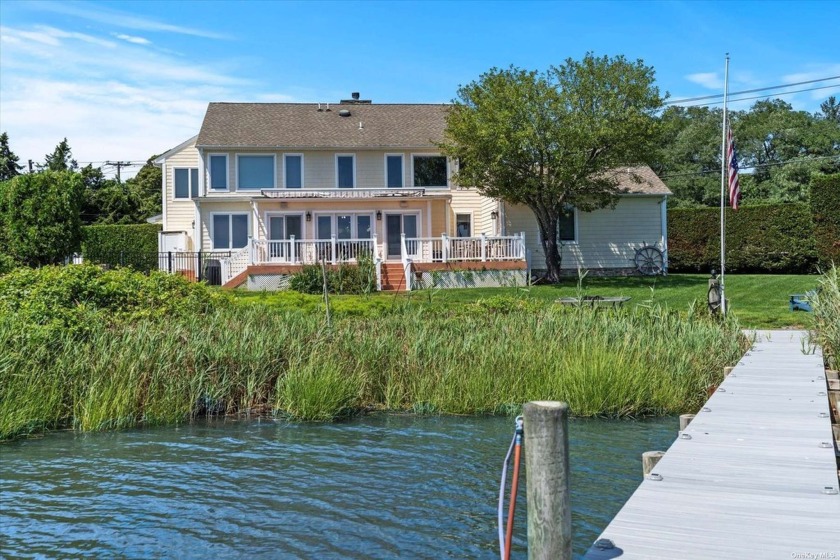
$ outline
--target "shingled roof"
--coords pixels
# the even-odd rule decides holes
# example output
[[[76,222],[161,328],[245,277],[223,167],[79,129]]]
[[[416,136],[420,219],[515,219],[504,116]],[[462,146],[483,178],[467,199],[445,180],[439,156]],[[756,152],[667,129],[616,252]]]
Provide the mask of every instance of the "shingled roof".
[[[324,103],[318,111],[318,104],[308,103],[210,103],[196,143],[199,148],[280,148],[303,149],[333,148],[344,149],[436,148],[436,143],[442,141],[447,104],[330,104],[329,111]],[[350,111],[350,116],[340,116],[342,110]]]
[[[669,195],[673,194],[663,182],[649,166],[637,166],[633,167],[616,169],[614,172],[618,179],[618,187],[626,194],[665,195]]]

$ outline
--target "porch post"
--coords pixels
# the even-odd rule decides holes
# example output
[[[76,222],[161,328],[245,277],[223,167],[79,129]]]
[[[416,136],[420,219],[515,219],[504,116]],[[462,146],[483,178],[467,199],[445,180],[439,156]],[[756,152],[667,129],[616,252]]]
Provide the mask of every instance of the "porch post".
[[[482,233],[481,236],[481,261],[484,262],[487,260],[486,255],[487,242],[487,238],[486,233]]]
[[[447,264],[449,256],[449,239],[447,234],[443,232],[442,236],[442,262]]]
[[[335,265],[337,261],[337,254],[336,237],[333,233],[333,235],[331,235],[331,261],[333,265]]]
[[[290,257],[290,263],[295,263],[296,261],[296,257],[295,253],[296,249],[295,244],[295,237],[294,235],[290,235],[290,240],[289,238],[290,245],[290,249],[289,253]]]
[[[520,232],[520,252],[521,250],[520,258],[524,260],[527,260],[527,254],[525,240],[525,232],[523,231],[524,232]]]
[[[373,231],[372,236],[371,258],[376,259],[378,258],[378,240],[377,235],[375,231]]]
[[[256,264],[256,248],[253,242],[253,237],[249,235],[248,239],[248,243],[250,259],[250,264]]]
[[[401,259],[403,263],[405,263],[408,257],[408,252],[407,250],[405,234],[401,232]]]

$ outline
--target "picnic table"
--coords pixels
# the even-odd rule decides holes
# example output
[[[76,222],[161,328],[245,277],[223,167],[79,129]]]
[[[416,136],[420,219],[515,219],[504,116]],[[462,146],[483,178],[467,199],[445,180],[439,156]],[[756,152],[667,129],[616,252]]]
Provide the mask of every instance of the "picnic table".
[[[594,296],[585,296],[581,298],[573,297],[562,297],[555,300],[555,302],[563,305],[582,306],[588,305],[593,307],[598,306],[611,306],[614,308],[620,307],[632,298],[628,297]]]

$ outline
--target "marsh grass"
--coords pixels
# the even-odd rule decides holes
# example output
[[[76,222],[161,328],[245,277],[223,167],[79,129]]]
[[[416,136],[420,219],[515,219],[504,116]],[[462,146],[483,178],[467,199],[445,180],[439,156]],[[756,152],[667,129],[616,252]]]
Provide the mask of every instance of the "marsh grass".
[[[734,319],[720,324],[699,311],[679,314],[654,306],[621,310],[524,306],[495,303],[454,310],[405,308],[372,319],[353,316],[338,317],[328,329],[320,314],[286,311],[262,305],[234,306],[181,317],[143,319],[129,324],[91,323],[84,335],[38,330],[11,314],[0,320],[0,440],[64,427],[97,430],[182,422],[201,414],[276,414],[290,419],[328,421],[371,409],[425,413],[494,414],[516,412],[524,401],[539,399],[565,399],[575,415],[617,417],[671,414],[694,410],[702,404],[707,386],[718,382],[723,366],[736,362],[748,344]]]
[[[819,282],[820,288],[812,301],[814,325],[815,331],[812,338],[822,347],[827,365],[834,370],[840,368],[840,272],[835,265],[821,276]]]

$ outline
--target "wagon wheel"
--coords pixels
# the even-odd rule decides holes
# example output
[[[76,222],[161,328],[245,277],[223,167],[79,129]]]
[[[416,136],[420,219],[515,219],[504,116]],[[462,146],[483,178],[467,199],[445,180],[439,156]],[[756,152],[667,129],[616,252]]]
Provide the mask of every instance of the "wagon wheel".
[[[662,251],[654,246],[648,245],[636,250],[636,254],[634,258],[634,262],[638,271],[644,275],[657,275],[663,273],[664,269],[664,259]]]

